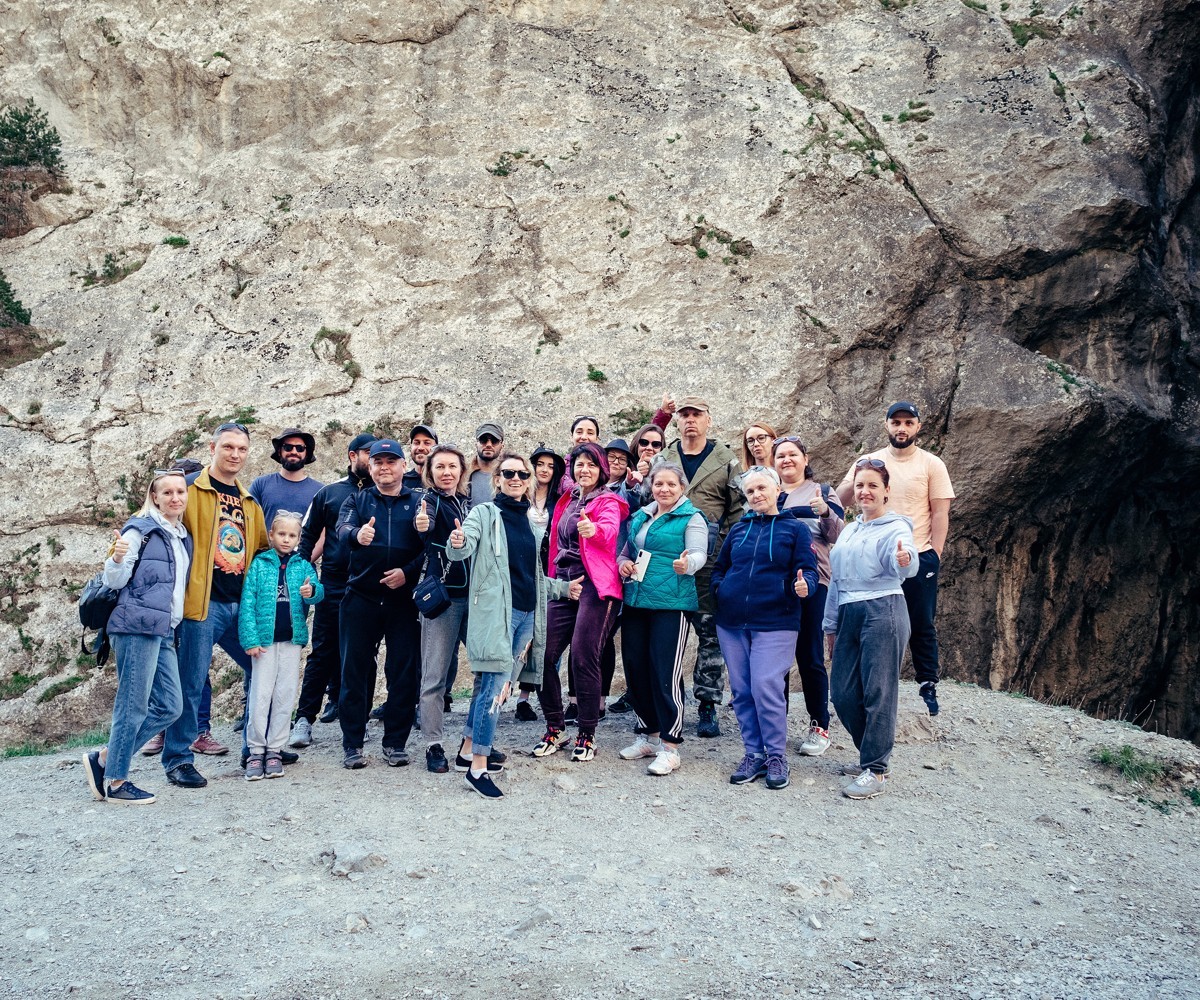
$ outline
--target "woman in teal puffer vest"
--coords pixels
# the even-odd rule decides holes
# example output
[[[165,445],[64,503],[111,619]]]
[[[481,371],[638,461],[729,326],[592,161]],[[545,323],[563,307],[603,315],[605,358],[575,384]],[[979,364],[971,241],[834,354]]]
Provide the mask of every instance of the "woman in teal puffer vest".
[[[705,518],[684,495],[689,483],[681,466],[665,461],[652,469],[650,488],[654,501],[636,512],[629,522],[628,541],[619,561],[620,573],[625,580],[622,648],[629,700],[637,716],[636,741],[619,753],[626,760],[654,757],[646,770],[653,775],[666,775],[679,768],[683,724],[682,665],[689,627],[689,614],[699,609],[694,575],[707,562],[709,532]]]

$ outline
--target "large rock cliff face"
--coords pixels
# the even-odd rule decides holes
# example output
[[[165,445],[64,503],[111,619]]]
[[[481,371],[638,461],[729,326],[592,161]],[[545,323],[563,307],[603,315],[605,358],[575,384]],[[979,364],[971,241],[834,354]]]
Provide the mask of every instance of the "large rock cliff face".
[[[331,473],[347,434],[367,424],[399,430],[424,417],[463,442],[480,417],[501,418],[518,446],[564,441],[572,413],[599,412],[608,431],[665,391],[706,393],[726,440],[755,418],[806,436],[822,478],[837,480],[857,450],[882,444],[882,408],[890,398],[914,397],[927,411],[923,442],[945,458],[958,490],[942,582],[940,620],[946,673],[1196,738],[1200,731],[1197,486],[1200,482],[1198,196],[1200,2],[848,0],[810,3],[626,2],[591,0],[294,3],[0,0],[0,102],[34,98],[62,133],[71,189],[27,204],[28,231],[0,242],[0,263],[50,351],[1,373],[0,676],[17,674],[0,706],[0,739],[54,735],[102,719],[113,680],[76,665],[70,588],[97,564],[107,525],[121,521],[147,467],[181,449],[199,453],[198,427],[253,406],[259,471],[267,471],[265,433],[295,423],[325,431],[322,469]]]

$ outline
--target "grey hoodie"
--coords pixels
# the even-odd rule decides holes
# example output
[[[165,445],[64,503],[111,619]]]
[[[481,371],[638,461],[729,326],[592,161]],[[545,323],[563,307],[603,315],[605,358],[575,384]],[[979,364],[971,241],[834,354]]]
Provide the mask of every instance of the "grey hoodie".
[[[836,633],[839,605],[902,594],[902,581],[917,574],[919,558],[914,539],[911,519],[896,512],[889,512],[871,521],[856,520],[845,527],[831,551],[831,576],[822,627],[826,634]],[[897,562],[897,545],[898,541],[910,557],[909,565],[901,568]]]

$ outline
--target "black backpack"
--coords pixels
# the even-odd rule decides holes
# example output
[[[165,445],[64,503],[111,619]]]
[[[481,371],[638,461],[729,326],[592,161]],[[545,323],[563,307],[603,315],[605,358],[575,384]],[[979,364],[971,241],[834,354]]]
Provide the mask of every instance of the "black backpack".
[[[94,575],[84,586],[79,596],[78,607],[79,618],[85,630],[104,630],[117,604],[120,592],[103,584],[103,570]]]

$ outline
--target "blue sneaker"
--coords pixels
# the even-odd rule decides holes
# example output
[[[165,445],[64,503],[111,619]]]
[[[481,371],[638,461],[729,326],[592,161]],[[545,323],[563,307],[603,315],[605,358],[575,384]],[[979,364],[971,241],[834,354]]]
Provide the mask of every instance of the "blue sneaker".
[[[134,805],[151,804],[156,801],[155,795],[139,788],[127,779],[120,786],[115,788],[110,785],[106,797],[107,801],[122,804],[130,804]]]
[[[730,777],[730,783],[737,785],[751,783],[767,775],[767,764],[764,756],[747,753],[742,760],[737,769]]]
[[[93,797],[96,801],[104,801],[105,797],[104,791],[105,769],[100,763],[98,749],[84,754],[82,760],[85,767],[85,775]]]

